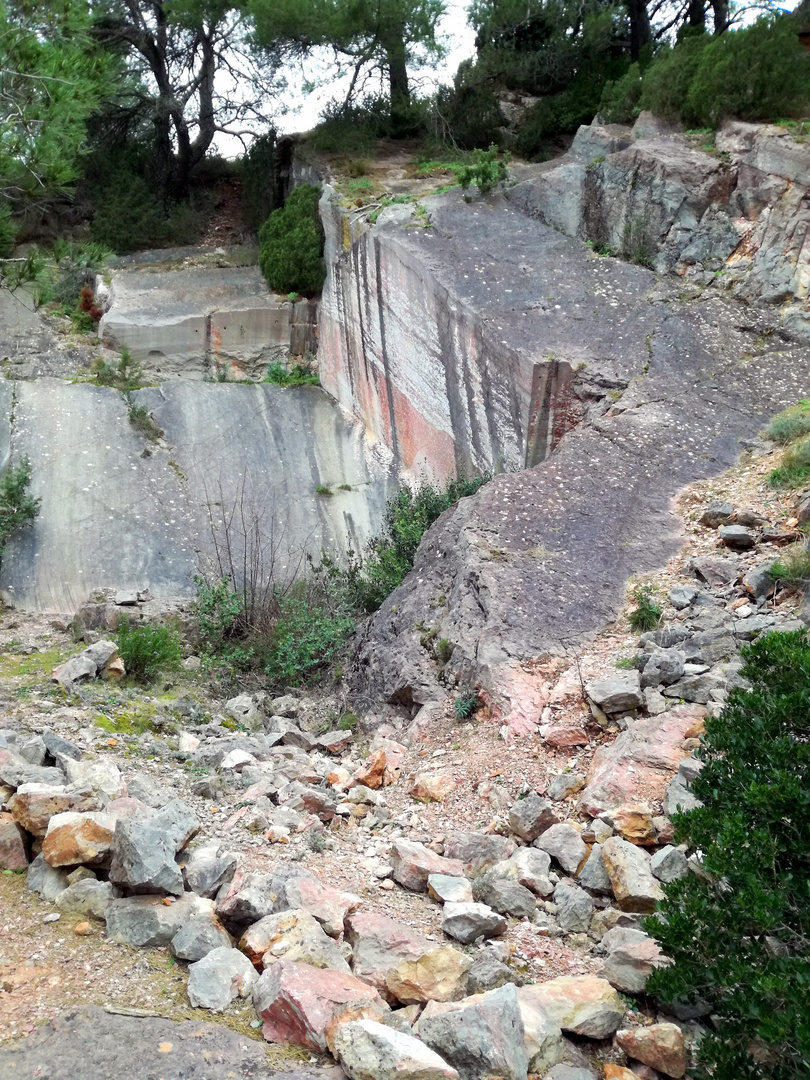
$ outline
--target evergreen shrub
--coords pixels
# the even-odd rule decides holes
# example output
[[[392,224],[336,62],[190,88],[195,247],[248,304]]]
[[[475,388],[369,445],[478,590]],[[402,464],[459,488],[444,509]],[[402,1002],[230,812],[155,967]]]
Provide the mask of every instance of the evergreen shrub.
[[[270,214],[259,232],[259,265],[271,290],[278,293],[290,293],[311,294],[319,291],[325,279],[325,268],[323,258],[323,235],[318,214],[319,189],[313,185],[300,185],[291,192],[284,205]]]

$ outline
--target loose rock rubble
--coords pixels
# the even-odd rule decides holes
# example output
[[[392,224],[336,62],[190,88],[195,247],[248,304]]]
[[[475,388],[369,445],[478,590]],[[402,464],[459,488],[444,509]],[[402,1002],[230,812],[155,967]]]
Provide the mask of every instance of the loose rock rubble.
[[[222,717],[192,719],[181,702],[175,741],[151,733],[128,744],[150,751],[146,760],[124,758],[118,741],[83,725],[65,708],[65,722],[14,723],[0,732],[0,861],[6,870],[25,870],[29,889],[75,926],[75,935],[98,934],[134,949],[162,949],[186,969],[188,1005],[226,1016],[251,1002],[256,1028],[269,1044],[304,1046],[313,1054],[333,1056],[351,1078],[547,1077],[551,1080],[684,1076],[700,1020],[685,1023],[644,998],[647,979],[666,959],[640,923],[663,896],[662,886],[694,871],[696,861],[673,841],[672,813],[696,803],[690,787],[701,767],[696,751],[704,723],[741,681],[739,648],[759,634],[803,625],[776,599],[760,547],[768,522],[729,503],[705,507],[698,528],[729,550],[729,528],[741,519],[755,542],[740,555],[693,554],[669,589],[663,625],[638,637],[621,670],[596,669],[581,686],[560,667],[556,691],[538,719],[538,745],[558,763],[555,774],[508,789],[490,764],[472,790],[489,817],[485,825],[464,807],[462,763],[415,731],[382,727],[366,746],[348,729],[309,730],[301,697],[242,694],[225,702]],[[566,955],[565,965],[548,967],[549,957]]]

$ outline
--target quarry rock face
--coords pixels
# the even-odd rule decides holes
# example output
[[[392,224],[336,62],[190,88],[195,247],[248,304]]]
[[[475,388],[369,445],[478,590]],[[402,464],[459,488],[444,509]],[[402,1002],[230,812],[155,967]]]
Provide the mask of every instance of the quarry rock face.
[[[5,593],[16,605],[41,611],[74,612],[87,600],[90,588],[147,587],[156,599],[185,597],[194,591],[195,544],[204,550],[212,532],[205,506],[215,498],[227,508],[240,500],[244,476],[245,507],[253,507],[268,525],[274,517],[285,523],[281,549],[288,558],[305,550],[361,550],[381,519],[388,486],[387,466],[366,449],[362,433],[318,387],[285,388],[267,384],[206,384],[177,381],[132,392],[133,401],[148,410],[164,433],[165,446],[152,444],[131,426],[124,397],[113,388],[44,378],[15,384],[14,429],[10,429],[12,386],[0,385],[0,444],[37,462],[30,489],[47,507],[30,526],[11,539],[0,582]],[[316,486],[336,488],[332,499],[317,495]],[[97,542],[86,544],[87,529],[92,529]]]
[[[175,268],[147,268],[125,259],[123,267],[113,276],[108,309],[100,322],[99,333],[104,343],[119,349],[127,347],[134,360],[142,365],[152,378],[161,381],[174,378],[203,380],[224,372],[231,378],[263,378],[271,359],[314,352],[317,346],[314,328],[317,305],[304,299],[291,304],[286,298],[270,294],[257,266],[210,266]]]

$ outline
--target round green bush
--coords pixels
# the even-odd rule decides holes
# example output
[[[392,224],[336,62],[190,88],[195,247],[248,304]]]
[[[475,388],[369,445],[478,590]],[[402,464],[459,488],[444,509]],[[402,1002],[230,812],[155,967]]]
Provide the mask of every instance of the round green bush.
[[[283,206],[270,214],[259,232],[260,249],[259,266],[271,290],[278,293],[296,292],[307,295],[319,292],[326,276],[323,255],[323,235],[318,214],[319,189],[313,185],[301,185],[292,191]]]

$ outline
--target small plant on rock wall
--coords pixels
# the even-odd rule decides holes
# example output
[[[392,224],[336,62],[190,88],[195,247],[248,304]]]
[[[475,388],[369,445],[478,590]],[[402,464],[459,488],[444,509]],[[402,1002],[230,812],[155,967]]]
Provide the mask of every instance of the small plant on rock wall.
[[[641,633],[651,631],[657,628],[660,624],[663,612],[661,607],[653,599],[654,585],[640,585],[633,589],[633,598],[637,607],[629,613],[628,619],[631,629]]]
[[[459,721],[469,719],[477,710],[480,704],[477,691],[473,688],[466,688],[461,691],[455,699],[453,703],[453,713],[455,718]]]
[[[456,169],[456,175],[461,186],[465,191],[474,184],[478,187],[479,192],[482,196],[486,196],[508,180],[509,172],[508,165],[511,157],[509,152],[501,152],[495,145],[491,145],[488,150],[475,150],[472,162],[461,166]]]

